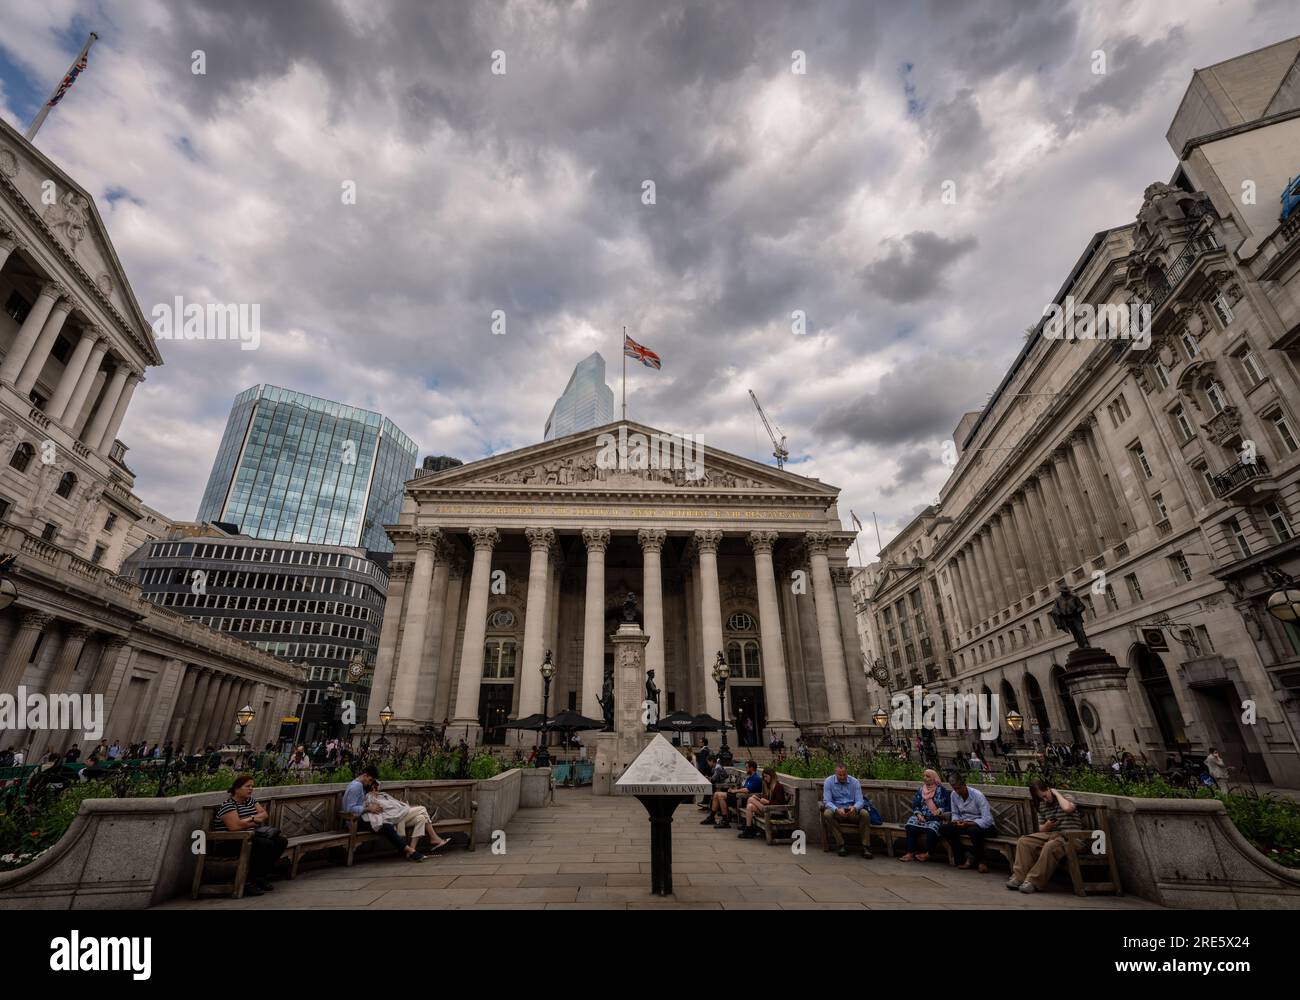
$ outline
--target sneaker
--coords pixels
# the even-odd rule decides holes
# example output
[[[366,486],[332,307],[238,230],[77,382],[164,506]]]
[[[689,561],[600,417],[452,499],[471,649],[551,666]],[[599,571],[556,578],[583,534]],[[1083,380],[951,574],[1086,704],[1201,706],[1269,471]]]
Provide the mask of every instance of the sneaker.
[[[747,827],[737,836],[742,839],[754,839],[757,835],[757,830],[753,827]]]
[[[1021,886],[1022,883],[1018,881],[1013,877],[1006,882],[1006,887],[1010,890],[1018,890]]]
[[[848,857],[848,850],[846,846],[841,846],[838,850],[838,857]]]
[[[862,857],[867,860],[871,860],[874,856],[872,852],[868,848],[863,848],[862,853]]]
[[[423,862],[425,859],[426,855],[417,851],[409,856],[409,860],[416,863]]]
[[[729,819],[724,818],[721,823],[717,824],[719,829],[728,829],[731,827],[731,823]]]
[[[1039,890],[1030,882],[1026,881],[1018,887],[1021,893],[1031,894]]]
[[[705,819],[700,822],[700,825],[705,826],[712,826],[716,824],[713,814],[709,814]]]
[[[245,885],[243,896],[260,896],[264,894],[263,890],[255,884],[250,883]]]

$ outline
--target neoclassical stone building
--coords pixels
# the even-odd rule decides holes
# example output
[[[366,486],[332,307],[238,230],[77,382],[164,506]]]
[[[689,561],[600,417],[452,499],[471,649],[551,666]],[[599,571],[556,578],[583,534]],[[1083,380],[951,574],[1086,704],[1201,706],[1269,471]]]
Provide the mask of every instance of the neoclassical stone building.
[[[11,575],[18,599],[0,612],[0,693],[14,694],[19,686],[43,694],[102,694],[107,714],[106,737],[129,741],[225,742],[233,733],[235,711],[247,703],[258,713],[249,738],[270,738],[300,697],[300,669],[144,600],[138,587],[117,572],[124,557],[149,539],[163,537],[170,522],[141,503],[117,433],[144,369],[163,362],[90,194],[5,122],[0,122],[0,445],[0,555],[18,557]],[[0,732],[0,745],[26,746],[32,754],[81,738],[68,732]],[[49,205],[41,197],[50,183],[56,196]]]
[[[1094,235],[1051,302],[1149,308],[1149,339],[1054,339],[1040,322],[983,410],[963,416],[952,438],[959,457],[941,497],[882,551],[880,576],[868,600],[892,691],[923,683],[939,690],[994,694],[1025,717],[1025,739],[1081,740],[1105,757],[1120,747],[1163,767],[1169,754],[1220,748],[1238,777],[1300,788],[1300,629],[1269,614],[1267,604],[1300,570],[1300,210],[1283,219],[1284,193],[1300,162],[1300,37],[1197,72],[1167,135],[1179,161],[1170,181],[1147,187],[1134,222]],[[1115,669],[1089,672],[1066,669],[1072,642],[1049,618],[1054,591],[1062,581],[1084,602],[1089,642],[1115,657]]]
[[[400,524],[389,526],[395,552],[370,706],[372,725],[387,701],[394,713],[393,732],[448,721],[451,735],[505,742],[504,720],[544,710],[543,659],[551,649],[556,669],[547,706],[552,714],[565,706],[600,719],[599,697],[625,595],[634,591],[649,640],[647,660],[663,693],[661,708],[722,716],[712,669],[720,651],[729,663],[727,718],[759,743],[777,731],[790,743],[796,732],[855,726],[870,715],[858,646],[845,550],[854,535],[841,529],[835,487],[705,447],[702,476],[692,481],[680,470],[602,468],[598,462],[600,434],[655,435],[655,430],[633,422],[620,422],[415,479],[409,483]]]

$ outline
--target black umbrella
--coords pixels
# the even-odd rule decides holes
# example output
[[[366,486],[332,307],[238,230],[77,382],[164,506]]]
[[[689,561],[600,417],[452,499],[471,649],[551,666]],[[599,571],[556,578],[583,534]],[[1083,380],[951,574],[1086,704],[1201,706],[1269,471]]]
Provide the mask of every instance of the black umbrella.
[[[693,717],[692,731],[724,731],[730,728],[730,727],[705,713]]]
[[[501,728],[525,730],[540,732],[548,728],[548,721],[542,713],[535,713],[520,719],[508,721]]]
[[[545,723],[545,729],[552,731],[561,731],[570,732],[596,730],[604,730],[604,722],[586,717],[573,710],[564,710]]]
[[[657,724],[649,728],[659,731],[684,732],[697,730],[697,721],[695,717],[684,711],[678,710],[661,719]]]

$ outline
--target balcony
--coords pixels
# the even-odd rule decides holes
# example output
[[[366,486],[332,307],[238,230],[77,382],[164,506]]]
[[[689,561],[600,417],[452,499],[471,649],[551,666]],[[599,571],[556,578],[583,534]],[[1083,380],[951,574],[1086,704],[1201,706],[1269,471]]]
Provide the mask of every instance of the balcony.
[[[1184,248],[1168,267],[1154,280],[1148,280],[1149,293],[1146,299],[1155,313],[1194,269],[1200,258],[1223,249],[1217,238],[1208,230],[1191,238]]]
[[[1269,474],[1266,460],[1261,456],[1257,456],[1253,462],[1239,462],[1212,477],[1215,496],[1219,499],[1237,502],[1270,492],[1271,490],[1262,488],[1262,481],[1266,480]]]

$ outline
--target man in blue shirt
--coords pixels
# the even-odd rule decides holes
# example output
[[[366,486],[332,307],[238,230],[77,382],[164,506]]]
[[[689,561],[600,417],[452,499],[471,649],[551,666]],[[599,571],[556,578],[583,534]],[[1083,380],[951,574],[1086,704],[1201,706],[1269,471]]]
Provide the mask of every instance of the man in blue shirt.
[[[867,807],[869,803],[865,799],[858,779],[848,774],[845,763],[841,762],[836,765],[835,772],[825,780],[823,787],[822,806],[823,834],[838,846],[839,857],[847,857],[848,851],[840,823],[854,824],[857,828],[864,858],[871,859],[873,855],[869,849],[869,833],[870,819]]]
[[[357,828],[364,833],[369,827],[369,823],[363,820],[362,814],[369,812],[383,813],[382,807],[376,804],[368,804],[366,795],[369,789],[375,786],[379,777],[377,768],[371,765],[364,768],[346,788],[343,794],[341,805],[343,811],[357,814]],[[406,842],[391,822],[384,822],[378,828],[376,832],[398,850],[404,857],[413,862],[423,862],[425,855]]]
[[[988,868],[985,862],[984,843],[987,838],[996,834],[995,823],[987,798],[978,789],[967,786],[965,776],[959,772],[953,774],[950,781],[952,791],[951,802],[951,821],[940,826],[940,833],[946,840],[954,858],[962,870],[970,870],[972,866],[972,856],[980,874],[988,873]],[[971,839],[971,857],[967,857],[961,838],[963,834]]]

